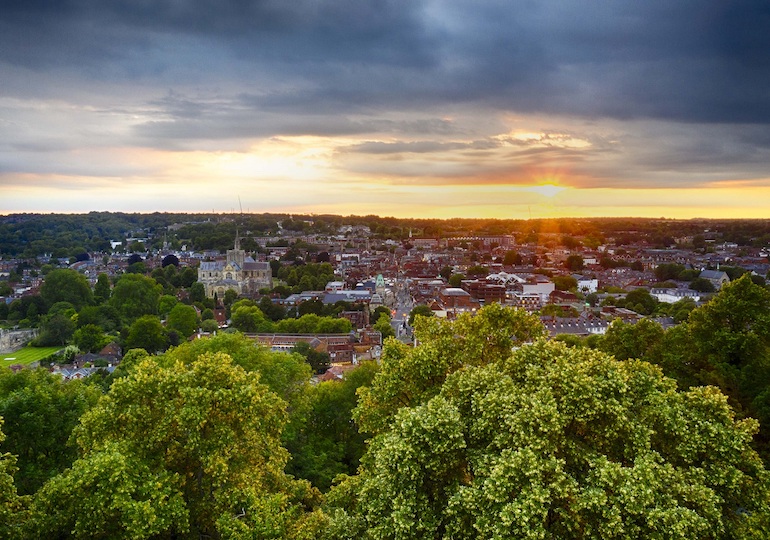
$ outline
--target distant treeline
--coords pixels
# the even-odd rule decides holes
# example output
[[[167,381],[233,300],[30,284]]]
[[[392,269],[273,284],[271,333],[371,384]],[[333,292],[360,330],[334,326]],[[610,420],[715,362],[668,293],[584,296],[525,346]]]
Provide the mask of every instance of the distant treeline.
[[[14,214],[0,217],[0,257],[33,258],[48,254],[61,258],[76,257],[86,252],[111,251],[111,241],[122,241],[133,238],[146,238],[146,242],[121,246],[123,250],[134,251],[159,248],[167,241],[172,248],[186,247],[195,250],[223,250],[231,248],[236,231],[243,235],[246,249],[257,249],[251,238],[277,235],[281,230],[310,234],[331,235],[338,234],[342,226],[366,226],[374,239],[408,240],[409,236],[434,238],[469,235],[479,236],[513,234],[520,243],[537,242],[541,235],[556,234],[597,239],[603,242],[612,239],[617,246],[643,241],[654,247],[664,247],[673,244],[675,239],[688,236],[707,237],[722,242],[734,242],[742,246],[762,246],[770,244],[770,220],[682,220],[619,218],[574,218],[519,220],[477,219],[403,219],[370,215],[359,216],[266,214],[195,214],[163,213],[141,214],[102,212],[92,212],[85,214]]]

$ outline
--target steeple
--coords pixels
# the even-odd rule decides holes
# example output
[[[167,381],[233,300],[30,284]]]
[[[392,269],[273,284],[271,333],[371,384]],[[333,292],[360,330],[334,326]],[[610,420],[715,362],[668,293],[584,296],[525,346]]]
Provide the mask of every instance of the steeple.
[[[240,237],[238,229],[236,229],[236,233],[234,245],[234,249],[227,250],[227,259],[228,263],[234,263],[242,268],[245,260],[245,252],[241,248]]]

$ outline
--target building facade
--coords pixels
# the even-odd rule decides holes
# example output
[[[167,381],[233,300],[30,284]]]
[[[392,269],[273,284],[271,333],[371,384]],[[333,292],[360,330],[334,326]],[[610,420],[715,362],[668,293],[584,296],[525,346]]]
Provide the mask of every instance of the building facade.
[[[212,298],[216,295],[220,299],[224,298],[226,290],[233,290],[239,295],[246,296],[256,294],[260,289],[267,288],[272,289],[273,285],[271,268],[268,262],[256,262],[240,248],[240,238],[236,237],[234,248],[227,251],[226,260],[202,262],[198,270],[198,281],[203,284],[208,297]]]

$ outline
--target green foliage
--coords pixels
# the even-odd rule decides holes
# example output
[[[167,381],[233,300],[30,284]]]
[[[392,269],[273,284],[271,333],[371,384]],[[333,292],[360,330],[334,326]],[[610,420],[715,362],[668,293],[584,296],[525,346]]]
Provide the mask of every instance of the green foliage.
[[[108,303],[117,310],[125,323],[130,324],[139,318],[146,315],[157,315],[162,289],[154,279],[138,274],[123,274],[116,283]]]
[[[35,343],[38,346],[52,346],[57,345],[64,346],[73,335],[76,327],[75,322],[69,317],[61,313],[46,317],[41,326],[41,332]]]
[[[262,333],[272,331],[273,325],[271,321],[265,317],[264,313],[256,306],[250,306],[244,305],[233,309],[231,317],[231,323],[232,327],[246,333]]]
[[[574,277],[570,276],[554,276],[552,280],[555,286],[556,290],[565,291],[576,291],[577,287],[577,281]]]
[[[94,353],[98,352],[106,346],[112,339],[104,333],[100,327],[93,324],[88,324],[79,328],[74,332],[73,339],[73,343],[77,346],[80,351]]]
[[[472,365],[483,365],[507,357],[514,346],[545,336],[546,332],[538,317],[521,310],[503,307],[498,304],[491,304],[479,310],[475,316],[467,313],[462,314],[454,321],[436,318],[418,318],[415,322],[414,336],[420,345],[416,348],[409,347],[395,340],[388,340],[384,345],[380,371],[369,388],[361,390],[361,401],[354,414],[363,432],[376,433],[386,430],[399,408],[423,403],[438,392],[447,375],[464,367]]]
[[[260,381],[265,384],[287,404],[291,414],[303,414],[307,407],[307,391],[311,374],[311,369],[301,356],[271,351],[256,344],[239,333],[231,334],[222,333],[214,337],[196,340],[182,345],[166,353],[163,358],[168,362],[182,362],[190,366],[199,357],[209,354],[220,353],[226,354],[231,358],[233,363],[248,372],[259,372]]]
[[[564,306],[553,304],[547,304],[540,309],[540,315],[546,316],[559,317],[575,318],[579,317],[579,313],[576,308],[569,306]]]
[[[658,265],[655,269],[655,274],[658,282],[670,280],[677,280],[682,272],[686,270],[685,266],[677,263],[665,263]]]
[[[260,309],[271,321],[275,322],[285,318],[286,316],[286,309],[282,305],[274,303],[271,300],[269,296],[263,296],[260,300],[258,305]]]
[[[192,302],[203,302],[206,298],[205,290],[205,286],[201,283],[197,281],[191,285],[190,290],[190,298]]]
[[[713,284],[707,279],[699,277],[693,279],[690,283],[689,288],[696,291],[701,292],[707,293],[714,292],[715,288]]]
[[[91,304],[93,301],[93,294],[87,279],[84,275],[76,271],[68,269],[56,269],[48,273],[45,278],[40,290],[41,296],[49,306],[57,302],[69,302],[78,310],[84,306]]]
[[[162,469],[157,471],[124,445],[110,441],[104,447],[75,462],[72,468],[51,480],[35,497],[33,520],[26,524],[27,537],[57,537],[90,538],[141,539],[157,537],[169,531],[180,533],[190,531],[189,516],[182,493],[179,477]]]
[[[584,266],[584,260],[582,256],[575,254],[568,256],[565,262],[565,266],[568,270],[573,271],[581,271]]]
[[[659,311],[672,317],[677,324],[685,321],[688,319],[689,315],[696,307],[695,299],[690,298],[684,298],[672,304],[670,304],[664,307],[659,306]]]
[[[75,436],[82,455],[70,471],[52,480],[36,499],[31,529],[39,537],[50,537],[74,531],[75,536],[114,538],[187,537],[219,537],[222,532],[236,529],[237,515],[245,516],[250,524],[281,520],[289,530],[303,509],[316,503],[316,496],[307,485],[284,476],[283,470],[288,456],[279,441],[286,418],[283,401],[259,381],[259,375],[237,367],[225,353],[202,354],[190,364],[145,359],[124,378],[115,381],[99,405],[84,415]]]
[[[306,290],[323,290],[328,282],[336,280],[333,268],[329,262],[322,263],[313,263],[301,265],[292,265],[280,266],[277,271],[277,278],[285,282],[296,293]]]
[[[131,326],[129,330],[123,346],[123,350],[138,349],[143,349],[150,352],[156,352],[165,350],[168,346],[168,337],[165,330],[157,316],[151,315],[145,315],[137,319]]]
[[[34,311],[36,317],[47,312],[47,304],[40,295],[28,295],[15,300],[9,305],[9,311],[7,317],[9,321],[20,321],[25,318]]]
[[[649,315],[655,312],[659,301],[649,293],[646,289],[639,288],[631,291],[626,295],[625,299],[617,304],[622,307],[633,310],[643,315]]]
[[[18,537],[18,526],[25,520],[22,511],[23,499],[18,496],[16,487],[14,483],[14,475],[16,472],[16,457],[8,452],[0,453],[0,535],[4,538],[13,539]],[[3,418],[0,416],[0,448],[2,448],[6,437],[3,432]]]
[[[633,324],[625,323],[619,320],[614,320],[599,341],[598,348],[619,360],[638,359],[651,360],[659,354],[657,349],[662,345],[664,330],[658,323],[646,318]]]
[[[3,368],[0,372],[0,414],[5,420],[4,430],[7,437],[0,447],[2,452],[9,452],[17,457],[18,472],[16,476],[16,484],[21,494],[32,494],[47,480],[69,467],[76,457],[75,449],[67,444],[70,434],[84,412],[95,405],[101,394],[98,389],[81,381],[64,382],[61,377],[41,369],[34,370],[26,369],[15,373]]]
[[[218,324],[216,320],[212,319],[206,319],[201,322],[201,331],[208,333],[215,333],[218,329]]]
[[[770,291],[753,283],[748,274],[728,284],[709,302],[691,313],[688,324],[692,338],[691,345],[699,357],[706,361],[706,365],[700,375],[704,381],[717,384],[744,406],[750,407],[750,401],[770,386],[770,305]]]
[[[162,295],[159,300],[158,314],[162,317],[167,316],[174,306],[177,305],[178,301],[176,297],[172,295]]]
[[[120,329],[122,325],[119,312],[112,306],[107,304],[97,306],[88,306],[83,308],[77,315],[77,327],[80,328],[89,324],[98,326],[106,332],[112,332]]]
[[[302,334],[325,333],[349,333],[353,330],[349,319],[326,317],[320,317],[314,314],[307,314],[295,319],[284,319],[275,324],[275,331],[281,333],[297,333]]]
[[[509,250],[505,254],[503,260],[503,264],[508,266],[513,265],[519,265],[523,263],[523,259],[518,252]]]
[[[168,330],[176,330],[179,334],[185,338],[189,337],[198,330],[199,322],[198,316],[196,310],[191,306],[179,303],[174,306],[170,311],[167,318],[166,322]]]
[[[461,273],[457,273],[450,276],[450,277],[448,281],[450,286],[456,288],[460,287],[462,280],[466,279],[465,278],[465,275]]]
[[[756,538],[768,530],[770,491],[768,475],[749,443],[758,426],[753,420],[736,421],[724,395],[714,388],[699,388],[683,393],[655,367],[639,361],[618,362],[600,352],[543,341],[451,373],[432,390],[430,399],[416,400],[397,411],[388,428],[371,439],[358,476],[345,481],[330,494],[331,531],[347,530],[339,538],[562,538]],[[373,387],[390,374],[384,368],[375,379]]]
[[[292,456],[286,472],[300,478],[307,479],[315,486],[323,491],[327,491],[338,474],[355,474],[365,449],[366,437],[358,431],[358,427],[352,420],[352,410],[358,404],[357,389],[370,384],[378,369],[377,363],[368,362],[347,373],[342,381],[333,381],[323,382],[309,389],[310,401],[307,422],[292,440],[287,441],[287,446]]]
[[[489,269],[486,267],[478,265],[467,268],[467,274],[472,278],[486,277],[489,273]]]
[[[417,305],[410,311],[408,321],[409,326],[413,326],[415,321],[416,316],[430,317],[434,316],[433,310],[429,306],[425,305]]]
[[[320,374],[325,372],[328,368],[330,364],[330,357],[328,353],[315,350],[308,342],[302,341],[298,341],[292,348],[290,352],[300,354],[306,360],[311,367],[314,373]]]
[[[389,314],[381,313],[375,324],[371,326],[375,330],[380,332],[384,341],[387,337],[395,337],[395,331],[391,324],[391,320]]]

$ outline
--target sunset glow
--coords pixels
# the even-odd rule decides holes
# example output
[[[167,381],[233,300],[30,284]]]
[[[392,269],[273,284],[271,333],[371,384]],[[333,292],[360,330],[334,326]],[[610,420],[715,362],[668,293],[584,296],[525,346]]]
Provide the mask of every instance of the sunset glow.
[[[175,211],[229,212],[239,203],[251,212],[368,213],[406,217],[511,217],[568,216],[765,217],[770,206],[770,141],[766,136],[770,113],[763,98],[770,74],[749,50],[693,46],[717,32],[732,32],[716,7],[694,22],[685,9],[655,0],[634,6],[631,16],[621,4],[585,7],[555,0],[515,8],[499,2],[396,2],[385,7],[364,2],[355,10],[342,10],[331,0],[309,13],[287,5],[241,13],[236,9],[206,10],[192,2],[163,11],[108,2],[94,14],[77,6],[60,12],[48,5],[6,10],[0,25],[0,212]],[[765,40],[747,12],[740,34]],[[658,26],[659,8],[667,13],[668,26]],[[741,57],[741,72],[724,71]],[[617,28],[625,28],[626,43],[618,44]],[[94,54],[93,43],[104,43],[102,54]],[[578,37],[590,31],[593,45]],[[650,28],[660,33],[650,42]]]

